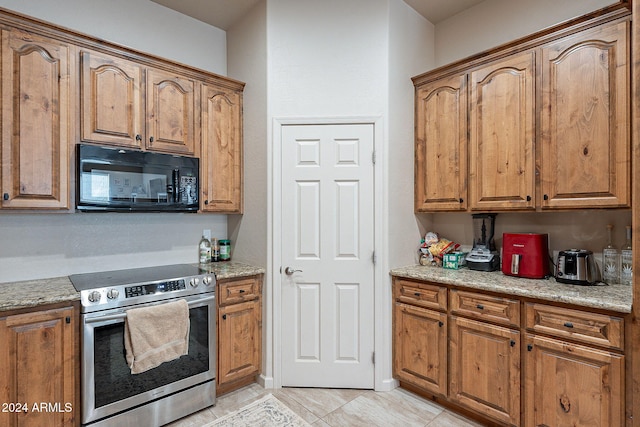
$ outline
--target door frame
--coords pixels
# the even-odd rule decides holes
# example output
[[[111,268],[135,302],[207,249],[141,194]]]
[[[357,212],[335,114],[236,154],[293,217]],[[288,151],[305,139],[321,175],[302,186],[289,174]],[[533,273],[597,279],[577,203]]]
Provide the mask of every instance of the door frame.
[[[282,388],[281,317],[281,296],[282,276],[280,272],[281,262],[282,229],[281,225],[282,215],[281,209],[282,195],[281,163],[282,149],[282,127],[292,125],[338,125],[359,124],[372,125],[376,158],[374,170],[374,246],[377,259],[374,268],[374,349],[376,356],[374,371],[374,386],[376,391],[389,391],[397,385],[391,377],[391,335],[385,336],[385,332],[391,329],[391,309],[384,307],[390,303],[390,288],[384,272],[388,270],[388,257],[384,248],[388,247],[386,232],[387,228],[385,203],[387,199],[387,184],[382,178],[388,174],[383,141],[384,133],[382,117],[361,116],[327,117],[274,118],[272,122],[272,140],[270,154],[270,183],[268,187],[271,191],[268,224],[270,225],[267,238],[268,242],[268,272],[272,286],[266,290],[265,313],[266,328],[265,343],[265,366],[267,371],[261,381],[265,387]]]

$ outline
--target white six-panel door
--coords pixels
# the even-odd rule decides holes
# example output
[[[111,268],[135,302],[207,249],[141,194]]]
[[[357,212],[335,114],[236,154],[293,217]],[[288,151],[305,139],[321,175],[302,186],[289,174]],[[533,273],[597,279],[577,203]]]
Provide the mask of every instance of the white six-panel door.
[[[374,247],[374,166],[372,157],[374,146],[374,125],[362,124],[341,124],[337,125],[287,125],[282,127],[282,247],[281,251],[282,269],[281,294],[282,386],[365,388],[374,388],[374,266],[372,258]],[[286,267],[290,270],[300,270],[287,275]]]

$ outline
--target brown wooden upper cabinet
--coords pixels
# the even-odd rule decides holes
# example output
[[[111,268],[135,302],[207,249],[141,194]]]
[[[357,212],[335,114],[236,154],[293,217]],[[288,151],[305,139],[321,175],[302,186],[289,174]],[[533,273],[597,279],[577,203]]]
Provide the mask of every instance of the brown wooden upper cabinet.
[[[630,207],[630,173],[631,169],[630,152],[630,50],[628,38],[630,22],[624,21],[600,26],[558,40],[542,47],[542,79],[541,140],[542,208],[606,207]]]
[[[81,67],[81,132],[83,141],[123,146],[176,154],[195,155],[199,154],[199,143],[196,138],[196,131],[199,108],[196,102],[196,88],[197,82],[176,72],[169,72],[145,66],[122,58],[88,50],[82,50],[80,55]]]
[[[1,156],[2,182],[2,208],[33,209],[65,209],[69,207],[69,148],[73,135],[72,116],[74,112],[75,79],[78,74],[75,70],[74,47],[66,43],[15,29],[2,31],[2,131]]]
[[[475,210],[491,211],[604,208],[627,208],[631,206],[630,185],[630,53],[629,42],[630,24],[627,10],[614,18],[610,15],[563,26],[554,32],[545,32],[413,78],[415,89],[415,212]]]
[[[518,209],[533,209],[535,192],[534,145],[535,127],[535,52],[529,51],[474,70],[470,74],[470,95],[469,192],[470,206],[471,210]]]
[[[243,155],[242,132],[242,91],[202,84],[202,147],[201,166],[203,211],[234,213],[243,213]]]
[[[416,88],[415,134],[416,139],[415,154],[415,212],[466,210],[467,206],[466,193],[467,187],[467,74],[460,74],[435,80]]]

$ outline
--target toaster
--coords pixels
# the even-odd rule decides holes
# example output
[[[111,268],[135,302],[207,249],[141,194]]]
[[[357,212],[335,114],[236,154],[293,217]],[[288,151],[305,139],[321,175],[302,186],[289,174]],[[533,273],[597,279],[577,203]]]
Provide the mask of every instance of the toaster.
[[[551,276],[549,249],[548,251],[548,235],[535,233],[503,233],[502,264],[502,270],[503,274],[512,276],[539,279]]]
[[[567,249],[559,252],[556,264],[556,281],[563,283],[582,285],[591,285],[601,281],[601,275],[593,254],[591,251],[582,249]]]

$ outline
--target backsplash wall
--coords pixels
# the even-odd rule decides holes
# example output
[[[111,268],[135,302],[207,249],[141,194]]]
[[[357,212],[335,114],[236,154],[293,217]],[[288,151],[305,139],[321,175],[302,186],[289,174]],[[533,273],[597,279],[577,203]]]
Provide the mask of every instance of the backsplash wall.
[[[499,251],[502,247],[502,236],[503,232],[518,233],[548,233],[550,250],[554,258],[558,251],[571,248],[587,249],[593,251],[600,263],[602,249],[607,242],[607,224],[614,224],[612,236],[613,244],[619,248],[625,241],[625,225],[631,225],[631,210],[577,210],[569,212],[537,212],[499,213],[496,217],[494,238]],[[438,213],[436,214],[416,214],[419,223],[422,236],[418,236],[415,243],[417,260],[417,250],[420,239],[428,231],[435,231],[442,237],[459,243],[467,250],[472,248],[474,233],[471,213]]]
[[[71,214],[0,214],[0,283],[63,276],[70,274],[181,263],[198,263],[198,244],[204,229],[210,229],[212,237],[227,238],[227,215],[176,213],[75,213]]]

